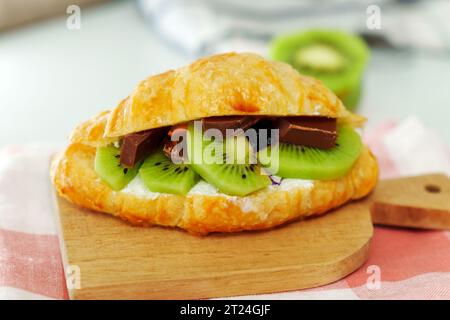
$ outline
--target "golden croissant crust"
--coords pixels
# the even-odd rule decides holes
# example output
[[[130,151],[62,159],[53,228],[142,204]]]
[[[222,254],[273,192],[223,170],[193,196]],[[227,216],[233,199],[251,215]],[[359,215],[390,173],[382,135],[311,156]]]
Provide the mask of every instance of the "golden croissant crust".
[[[359,124],[365,119],[347,111],[340,100],[318,80],[301,75],[287,63],[270,61],[258,55],[247,53],[243,54],[227,53],[200,59],[186,67],[150,77],[140,83],[133,93],[112,110],[107,122],[105,136],[115,137],[138,131],[175,124],[205,117],[215,116],[249,114],[254,115],[320,115],[338,118],[344,121]]]

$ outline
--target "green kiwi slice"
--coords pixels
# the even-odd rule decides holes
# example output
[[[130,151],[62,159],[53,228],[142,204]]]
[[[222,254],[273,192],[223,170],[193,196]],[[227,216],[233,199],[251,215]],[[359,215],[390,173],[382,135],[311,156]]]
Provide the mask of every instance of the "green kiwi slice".
[[[139,171],[139,175],[145,185],[150,191],[173,194],[186,195],[193,186],[198,182],[200,177],[188,166],[185,164],[174,164],[169,158],[165,156],[163,152],[160,150],[148,156],[144,161]]]
[[[189,126],[188,143],[188,154],[191,168],[196,172],[206,181],[217,188],[222,192],[229,195],[238,196],[244,196],[266,187],[272,183],[268,176],[263,173],[260,166],[255,161],[251,161],[251,157],[252,153],[250,144],[244,136],[232,137],[228,137],[221,141],[210,141],[204,138],[201,131],[196,130],[192,124]],[[220,155],[215,153],[220,151]]]
[[[362,143],[359,134],[353,129],[347,126],[343,126],[338,129],[338,135],[335,148],[327,149],[322,149],[307,147],[286,143],[279,143],[279,165],[277,175],[286,178],[292,178],[318,180],[330,180],[339,178],[345,176],[357,160],[362,150]],[[271,150],[269,149],[269,157]]]
[[[308,75],[319,79],[340,98],[348,109],[353,110],[359,102],[360,85],[362,77],[369,55],[369,50],[365,42],[358,36],[347,33],[343,31],[314,29],[303,32],[281,36],[274,39],[271,44],[270,55],[272,59],[289,63],[302,74]],[[345,97],[351,97],[346,101]]]
[[[316,43],[305,47],[296,51],[294,58],[294,63],[302,69],[308,69],[315,70],[319,72],[337,72],[344,69],[348,63],[347,59],[335,48],[327,44],[320,43]]]
[[[110,186],[113,190],[118,191],[125,187],[136,175],[139,168],[139,164],[132,168],[127,168],[123,167],[120,163],[120,149],[113,146],[109,146],[105,147],[101,147],[97,148],[95,157],[94,166],[95,171],[104,182]]]

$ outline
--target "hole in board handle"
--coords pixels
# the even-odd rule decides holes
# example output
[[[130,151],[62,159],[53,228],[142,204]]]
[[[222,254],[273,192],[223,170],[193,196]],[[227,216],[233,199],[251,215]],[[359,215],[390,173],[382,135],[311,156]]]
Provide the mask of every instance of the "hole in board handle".
[[[427,192],[434,193],[439,193],[441,190],[439,186],[431,184],[427,184],[429,185],[425,185],[425,189]]]

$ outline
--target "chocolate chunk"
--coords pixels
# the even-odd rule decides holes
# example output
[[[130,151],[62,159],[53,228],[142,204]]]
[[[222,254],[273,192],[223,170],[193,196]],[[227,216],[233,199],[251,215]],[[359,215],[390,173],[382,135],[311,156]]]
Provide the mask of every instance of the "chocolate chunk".
[[[179,143],[183,144],[182,147],[186,147],[187,139],[186,141],[187,129],[187,124],[181,124],[172,127],[169,131],[165,139],[164,138],[163,150],[164,154],[169,158],[176,161],[172,162],[182,161],[187,159],[187,155],[182,154],[182,151],[186,148],[180,148],[178,154],[174,155],[177,159],[172,159],[172,151],[175,146]],[[177,137],[174,137],[175,141],[172,141],[172,136],[176,133]]]
[[[123,139],[120,156],[120,162],[123,166],[128,167],[134,167],[137,163],[148,155],[158,147],[161,143],[168,130],[168,127],[163,127],[125,135]]]
[[[234,129],[232,130],[240,129],[245,130],[256,124],[261,118],[257,116],[220,116],[216,117],[210,117],[202,119],[202,125],[203,131],[210,129],[217,129],[221,132],[224,137],[226,136],[226,129]]]
[[[337,133],[337,127],[335,118],[312,116],[304,116],[300,117],[286,117],[280,118],[275,121],[275,127],[279,129],[279,137],[280,141],[304,146],[325,149],[334,147],[336,143]]]
[[[254,125],[252,127],[256,132],[256,141],[255,141],[251,139],[249,141],[252,146],[253,150],[258,151],[262,150],[271,144],[271,131],[274,127],[274,123],[275,119],[272,117],[262,117],[260,121],[259,121]],[[263,141],[263,135],[265,131],[266,137]]]

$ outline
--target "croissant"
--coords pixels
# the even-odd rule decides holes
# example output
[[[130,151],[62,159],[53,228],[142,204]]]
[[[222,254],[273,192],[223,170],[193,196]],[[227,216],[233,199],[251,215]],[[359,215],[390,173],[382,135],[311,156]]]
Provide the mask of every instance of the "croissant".
[[[211,232],[231,232],[266,229],[294,220],[320,215],[353,199],[364,197],[374,188],[378,177],[378,164],[367,146],[363,146],[359,157],[344,177],[331,180],[310,180],[284,179],[280,185],[272,185],[245,196],[234,196],[211,190],[204,181],[200,181],[198,188],[202,192],[190,192],[186,195],[145,193],[145,188],[134,181],[134,191],[130,192],[131,187],[116,192],[98,176],[94,168],[96,148],[118,143],[125,135],[146,130],[174,125],[213,116],[250,115],[279,117],[290,116],[325,116],[354,127],[361,127],[366,119],[348,111],[337,97],[318,80],[301,75],[286,63],[269,61],[255,54],[228,53],[200,59],[188,66],[150,77],[141,82],[131,94],[110,111],[104,111],[77,126],[71,134],[69,146],[52,161],[51,177],[58,194],[72,202],[85,208],[111,214],[135,224],[146,226],[157,225],[181,228],[198,235],[205,235]]]

